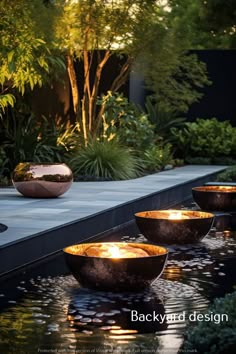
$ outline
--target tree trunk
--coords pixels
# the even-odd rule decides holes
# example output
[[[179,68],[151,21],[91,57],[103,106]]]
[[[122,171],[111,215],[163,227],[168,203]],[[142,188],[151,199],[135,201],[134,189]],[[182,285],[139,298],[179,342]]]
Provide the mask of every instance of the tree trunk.
[[[97,52],[97,56],[98,64],[96,70],[95,78],[92,91],[91,98],[91,111],[93,127],[93,135],[97,135],[99,131],[101,120],[96,115],[96,107],[98,93],[103,69],[105,65],[109,59],[111,55],[111,51],[107,50],[104,55],[102,59],[98,50]]]
[[[93,58],[94,53],[85,49],[83,53],[84,77],[82,101],[80,103],[79,92],[72,55],[67,55],[67,68],[70,80],[73,103],[73,108],[76,116],[79,120],[80,125],[83,135],[85,145],[87,145],[89,134],[95,137],[99,134],[100,126],[101,128],[102,117],[104,113],[105,107],[104,105],[101,106],[97,114],[97,100],[102,73],[104,67],[111,56],[111,53],[108,49],[102,57],[101,52],[97,51],[97,65],[93,82],[90,81],[90,75]],[[125,82],[127,79],[132,61],[132,57],[128,57],[126,61],[123,65],[119,73],[112,83],[110,90],[113,92],[117,91]]]
[[[72,55],[68,55],[67,58],[67,69],[70,81],[72,95],[73,107],[74,112],[76,117],[80,124],[80,128],[82,132],[84,140],[85,145],[87,145],[88,138],[86,120],[87,122],[86,115],[85,103],[85,98],[84,96],[81,103],[80,101],[79,92],[74,64]]]
[[[76,73],[75,71],[73,59],[71,55],[67,55],[67,70],[69,77],[71,87],[73,106],[73,110],[76,116],[78,115],[79,107],[79,94],[77,82]]]
[[[126,81],[128,77],[130,70],[131,65],[133,61],[133,58],[129,57],[128,57],[124,64],[123,64],[119,74],[117,76],[114,80],[111,86],[110,91],[112,92],[116,92]],[[97,134],[99,130],[102,120],[103,115],[105,110],[105,104],[101,105],[101,106],[96,118],[96,122],[95,133]]]

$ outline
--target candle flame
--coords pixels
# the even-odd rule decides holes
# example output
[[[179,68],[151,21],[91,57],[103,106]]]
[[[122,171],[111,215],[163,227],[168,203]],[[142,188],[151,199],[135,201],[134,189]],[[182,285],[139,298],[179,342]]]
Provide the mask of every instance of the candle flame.
[[[171,212],[168,217],[168,219],[175,220],[179,220],[183,218],[181,212]]]
[[[140,247],[135,247],[131,245],[125,243],[121,244],[113,244],[115,243],[105,244],[106,243],[98,245],[95,244],[88,247],[84,252],[85,256],[98,257],[111,258],[115,259],[126,258],[132,258],[145,257],[149,256],[149,253]]]
[[[182,211],[172,211],[171,213],[170,211],[170,215],[169,213],[168,219],[172,220],[176,220],[189,219],[190,217],[182,213],[180,212]]]
[[[110,246],[108,248],[108,252],[111,258],[121,258],[121,255],[119,247],[115,245]]]
[[[224,191],[229,191],[233,189],[231,186],[219,186],[218,189],[220,190],[224,190],[222,191],[226,190]]]

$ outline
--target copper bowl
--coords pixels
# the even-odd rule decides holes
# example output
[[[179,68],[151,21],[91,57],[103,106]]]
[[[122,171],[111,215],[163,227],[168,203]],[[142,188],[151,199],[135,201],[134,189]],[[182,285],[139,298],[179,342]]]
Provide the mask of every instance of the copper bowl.
[[[82,287],[108,291],[132,291],[144,289],[162,274],[166,263],[168,252],[166,248],[155,245],[138,243],[111,242],[109,243],[89,243],[73,245],[65,248],[64,253],[67,264],[73,275]],[[96,247],[100,247],[103,245],[107,245],[124,246],[124,244],[134,248],[140,249],[146,252],[149,255],[145,257],[129,258],[114,258],[100,257],[99,253],[95,256],[90,256],[86,255],[86,252],[91,246]]]
[[[73,177],[72,172],[66,164],[62,163],[32,163],[26,162],[24,163],[19,163],[16,167],[13,173],[12,181],[15,188],[19,192],[26,197],[39,198],[48,198],[57,197],[65,193],[70,187],[73,181]]]
[[[199,186],[201,187],[196,187],[192,189],[193,200],[197,203],[200,208],[204,210],[217,211],[232,211],[236,210],[236,186]]]
[[[199,211],[185,210],[153,210],[151,211],[145,211],[137,213],[135,215],[136,222],[142,234],[149,240],[156,243],[173,244],[186,244],[195,243],[201,240],[210,231],[214,218],[214,214]],[[176,213],[181,219],[170,218],[170,215]]]

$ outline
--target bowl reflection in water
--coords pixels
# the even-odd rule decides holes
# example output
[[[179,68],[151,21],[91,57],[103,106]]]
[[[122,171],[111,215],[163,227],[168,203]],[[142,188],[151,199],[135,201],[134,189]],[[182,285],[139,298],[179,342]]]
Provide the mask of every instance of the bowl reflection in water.
[[[85,289],[77,289],[74,293],[71,301],[69,305],[67,318],[71,326],[79,331],[83,331],[85,329],[95,331],[96,329],[106,331],[113,335],[121,335],[141,333],[153,333],[151,332],[166,330],[168,326],[164,315],[165,311],[164,306],[155,292],[150,289],[138,294],[130,293],[119,293],[92,291]],[[146,316],[147,314],[150,321],[135,321],[137,314]],[[152,316],[154,312],[156,316],[161,316],[159,321],[155,320]],[[134,314],[132,319],[132,313]]]

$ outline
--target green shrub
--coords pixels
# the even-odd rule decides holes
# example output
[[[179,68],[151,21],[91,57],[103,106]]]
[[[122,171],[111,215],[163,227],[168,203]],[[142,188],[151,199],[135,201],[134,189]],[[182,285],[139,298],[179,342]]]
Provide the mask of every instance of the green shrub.
[[[220,314],[228,314],[228,321],[222,321],[218,324],[213,321],[205,322],[207,321],[199,322],[194,326],[190,327],[187,331],[185,341],[181,349],[185,352],[195,351],[198,353],[211,354],[219,354],[234,353],[236,346],[236,292],[227,295],[223,298],[215,299],[214,303],[208,309],[207,313]]]
[[[232,165],[236,164],[236,159],[226,156],[219,156],[212,158],[207,157],[203,157],[199,156],[200,157],[186,157],[185,161],[189,164],[204,165],[214,164],[215,165]]]
[[[210,119],[197,119],[196,122],[190,123],[185,123],[185,127],[181,130],[174,128],[171,129],[172,139],[173,144],[177,149],[181,156],[185,157],[206,157],[212,159],[217,156],[228,156],[232,153],[234,146],[234,136],[236,132],[236,129],[232,127],[229,121],[220,122],[215,118]]]
[[[104,179],[117,180],[128,179],[137,177],[138,173],[138,165],[137,161],[131,154],[128,149],[119,145],[114,141],[102,141],[93,140],[85,147],[80,148],[75,156],[69,161],[69,165],[71,168],[75,177],[78,176],[85,176],[89,179],[96,179],[100,178]]]
[[[236,165],[236,159],[228,156],[217,156],[212,159],[212,163],[218,165]]]
[[[133,103],[129,103],[126,97],[121,94],[108,92],[108,94],[98,101],[98,104],[105,104],[105,109],[103,117],[103,134],[106,138],[111,139],[116,139],[122,145],[127,146],[138,151],[142,151],[154,143],[155,138],[153,125],[149,121],[147,115],[139,110],[137,108]]]
[[[5,176],[0,175],[0,186],[4,187],[10,185],[10,183],[9,179]]]
[[[3,186],[8,185],[8,180],[6,176],[5,177],[6,166],[7,160],[5,152],[2,146],[0,146],[0,185]]]
[[[186,160],[187,163],[190,164],[204,165],[208,165],[211,164],[212,161],[211,160],[209,157],[187,157]]]
[[[218,175],[216,181],[221,182],[236,182],[236,166],[234,166],[230,168],[223,172]]]
[[[60,162],[66,160],[66,154],[76,148],[79,140],[78,135],[75,131],[77,126],[66,128],[63,124],[58,127],[52,119],[48,120],[44,117],[37,121],[32,114],[22,114],[18,113],[17,116],[13,114],[1,119],[0,124],[0,138],[5,155],[6,156],[4,166],[4,175],[9,176],[19,162]]]
[[[176,112],[161,110],[156,102],[154,104],[150,96],[148,96],[146,100],[145,106],[148,117],[151,123],[154,127],[155,133],[166,140],[170,140],[171,136],[170,132],[172,128],[179,128],[183,125],[187,118],[179,117]]]
[[[179,167],[185,166],[184,165],[184,160],[182,159],[175,158],[173,161],[174,166]]]
[[[0,146],[0,174],[3,174],[4,170],[4,167],[6,163],[6,154],[4,150],[3,146]]]
[[[155,172],[162,169],[167,165],[173,163],[173,157],[171,149],[172,148],[170,144],[167,144],[163,146],[153,146],[145,151],[143,157],[143,166],[146,171],[151,172]]]

